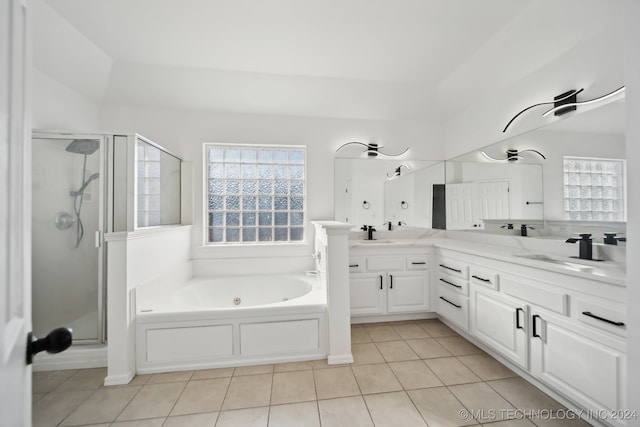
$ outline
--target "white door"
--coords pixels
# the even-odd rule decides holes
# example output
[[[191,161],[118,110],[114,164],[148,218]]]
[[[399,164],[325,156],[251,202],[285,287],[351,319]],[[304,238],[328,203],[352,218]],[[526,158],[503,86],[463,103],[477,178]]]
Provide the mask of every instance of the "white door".
[[[30,258],[30,203],[31,195],[30,176],[30,131],[28,97],[28,73],[30,69],[30,60],[27,45],[27,9],[25,0],[0,0],[0,357],[0,425],[7,427],[31,426],[31,368],[25,363],[27,334],[31,329]]]
[[[478,182],[477,191],[478,196],[479,214],[480,219],[510,219],[509,186],[509,181],[489,181],[487,182]]]
[[[477,183],[458,183],[456,184],[447,184],[445,188],[446,212],[446,219],[447,229],[454,230],[479,228],[480,224],[477,205]]]
[[[381,314],[385,312],[386,300],[386,275],[380,274],[358,273],[350,274],[350,299],[351,315],[358,315]]]

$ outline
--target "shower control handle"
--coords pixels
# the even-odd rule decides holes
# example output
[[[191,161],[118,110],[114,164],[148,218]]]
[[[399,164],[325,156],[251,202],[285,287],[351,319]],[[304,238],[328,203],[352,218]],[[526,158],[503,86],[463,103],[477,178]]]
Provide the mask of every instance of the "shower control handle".
[[[46,351],[52,354],[59,353],[69,348],[72,343],[72,328],[61,327],[53,330],[45,337],[39,339],[33,336],[32,332],[28,333],[27,337],[26,360],[26,364],[29,365],[33,362],[34,355],[42,351]]]

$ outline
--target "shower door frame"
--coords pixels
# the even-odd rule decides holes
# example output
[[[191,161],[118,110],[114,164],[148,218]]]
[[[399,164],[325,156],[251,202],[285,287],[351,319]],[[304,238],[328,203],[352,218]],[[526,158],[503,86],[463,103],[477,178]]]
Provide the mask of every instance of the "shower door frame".
[[[106,227],[107,221],[107,211],[109,204],[106,199],[108,182],[110,181],[111,175],[107,164],[110,144],[111,136],[107,134],[96,133],[72,132],[56,130],[39,130],[34,129],[32,133],[32,139],[45,139],[58,140],[81,139],[96,139],[100,141],[99,158],[99,171],[100,175],[98,197],[100,205],[98,219],[98,231],[99,235],[93,237],[98,250],[98,308],[97,339],[73,339],[73,344],[102,344],[106,343],[106,309],[105,305],[106,299],[106,254],[104,240],[104,236],[107,231]]]

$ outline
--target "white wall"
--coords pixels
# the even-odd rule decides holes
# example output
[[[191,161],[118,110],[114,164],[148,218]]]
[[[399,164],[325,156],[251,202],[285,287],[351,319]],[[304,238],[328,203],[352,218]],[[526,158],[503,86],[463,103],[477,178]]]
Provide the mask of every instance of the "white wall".
[[[203,243],[203,166],[203,142],[307,145],[307,200],[308,220],[334,219],[334,164],[335,150],[344,143],[350,141],[379,142],[390,152],[400,152],[409,145],[412,158],[442,158],[442,139],[439,125],[431,123],[306,118],[289,116],[237,114],[169,109],[157,109],[129,106],[107,105],[103,109],[101,127],[127,132],[135,131],[179,154],[187,161],[192,161],[194,170],[193,203],[193,244],[195,257],[220,256],[227,257],[284,255],[291,256],[306,256],[311,253],[311,246],[282,248],[253,248],[224,248],[224,254],[215,248],[200,248]]]
[[[640,289],[636,278],[640,277],[640,263],[636,262],[640,259],[640,191],[632,186],[628,194],[628,217],[627,234],[629,239],[627,246],[628,308],[628,358],[629,362],[628,371],[628,408],[634,410],[640,409],[640,310],[636,309],[640,301]],[[627,89],[626,105],[628,118],[635,118],[640,117],[640,50],[637,45],[640,40],[640,0],[625,0],[625,82]],[[626,147],[628,166],[628,183],[640,184],[640,120],[627,120]],[[640,420],[636,419],[629,422],[630,426],[640,426]]]

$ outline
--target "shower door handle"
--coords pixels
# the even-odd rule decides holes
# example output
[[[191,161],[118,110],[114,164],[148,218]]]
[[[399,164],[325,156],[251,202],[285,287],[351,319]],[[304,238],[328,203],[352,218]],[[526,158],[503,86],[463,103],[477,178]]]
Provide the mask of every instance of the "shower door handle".
[[[39,338],[34,337],[32,332],[29,332],[27,336],[26,357],[26,362],[28,366],[32,363],[34,355],[42,351],[46,351],[52,354],[59,353],[70,347],[72,343],[72,328],[61,327],[53,330],[46,337],[38,339]]]
[[[96,231],[95,234],[95,248],[99,248],[102,246],[101,241],[101,233],[100,231]]]

